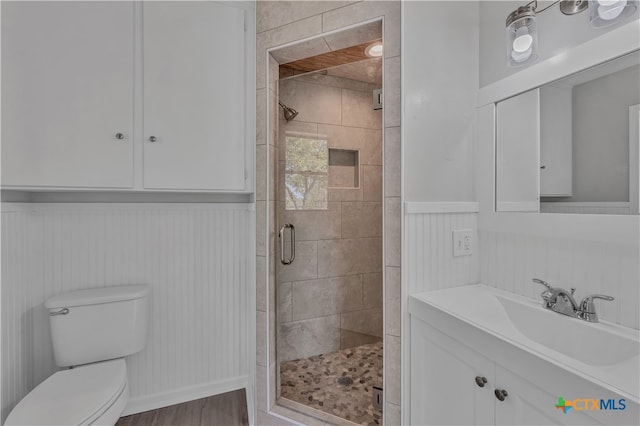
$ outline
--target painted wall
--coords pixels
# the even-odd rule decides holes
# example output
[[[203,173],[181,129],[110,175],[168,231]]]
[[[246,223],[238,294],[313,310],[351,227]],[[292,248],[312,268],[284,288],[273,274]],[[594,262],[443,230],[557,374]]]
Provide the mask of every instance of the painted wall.
[[[332,352],[381,340],[383,333],[382,288],[382,110],[373,110],[372,93],[379,85],[331,76],[317,75],[306,75],[280,81],[279,92],[281,102],[296,109],[300,114],[293,120],[287,123],[280,114],[279,124],[278,227],[291,222],[296,228],[296,260],[290,265],[277,264],[278,358],[279,362]],[[359,150],[358,189],[336,189],[331,187],[353,186],[355,173],[352,167],[328,166],[327,210],[285,210],[286,191],[284,184],[286,165],[286,137],[303,137],[325,141],[329,148]]]
[[[403,40],[404,63],[402,67],[403,79],[403,168],[405,201],[469,201],[475,198],[473,184],[473,135],[476,92],[478,88],[478,26],[479,2],[457,2],[430,1],[426,2],[408,2],[404,3]]]
[[[125,413],[143,411],[250,385],[249,369],[253,348],[245,337],[253,332],[253,252],[254,214],[251,204],[49,204],[16,203],[3,205],[2,220],[2,422],[17,402],[42,381],[57,370],[54,362],[47,313],[43,305],[46,299],[61,292],[86,288],[145,283],[151,287],[151,317],[146,349],[127,359],[131,398]]]
[[[507,15],[527,1],[480,1],[480,30],[479,34],[480,46],[479,78],[481,87],[489,84],[520,71],[524,68],[512,68],[507,65],[506,50],[505,22]],[[539,57],[538,62],[560,54],[564,51],[607,32],[611,31],[616,26],[598,29],[590,27],[588,10],[572,16],[566,16],[561,13],[557,4],[537,15]],[[538,11],[554,3],[552,1],[538,1]],[[639,11],[637,10],[628,20],[639,19]]]

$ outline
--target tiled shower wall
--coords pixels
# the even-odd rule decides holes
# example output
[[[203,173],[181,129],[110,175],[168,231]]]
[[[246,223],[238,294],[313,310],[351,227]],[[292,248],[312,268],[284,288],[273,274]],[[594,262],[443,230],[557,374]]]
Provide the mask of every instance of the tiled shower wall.
[[[384,18],[384,82],[385,90],[383,115],[384,139],[383,199],[384,209],[384,294],[397,295],[400,288],[400,232],[401,228],[400,185],[401,168],[400,159],[400,52],[400,1],[308,1],[258,1],[257,5],[256,76],[257,101],[256,108],[256,193],[257,257],[256,262],[257,308],[256,403],[258,424],[289,424],[271,413],[277,412],[304,424],[317,424],[313,419],[275,406],[276,385],[275,350],[275,241],[277,237],[275,223],[275,161],[278,157],[274,114],[268,115],[267,104],[270,111],[277,111],[275,83],[278,77],[278,67],[267,50],[280,46],[377,18]],[[400,425],[400,332],[391,327],[385,314],[384,334],[385,382],[385,424]],[[399,312],[400,299],[386,299],[385,310],[395,309]]]
[[[381,86],[337,77],[314,74],[280,80],[279,98],[284,104],[295,108],[300,114],[288,123],[281,117],[279,125],[278,215],[278,227],[291,222],[296,228],[296,260],[290,265],[277,264],[278,357],[280,361],[302,358],[374,342],[383,339],[382,289],[382,110],[373,110],[372,91]],[[301,136],[327,141],[328,148],[359,150],[358,189],[335,189],[330,186],[341,177],[334,177],[335,169],[330,166],[327,210],[286,210],[284,180],[286,141],[287,137]],[[352,169],[351,182],[352,187],[354,182]],[[338,182],[338,186],[347,186]]]

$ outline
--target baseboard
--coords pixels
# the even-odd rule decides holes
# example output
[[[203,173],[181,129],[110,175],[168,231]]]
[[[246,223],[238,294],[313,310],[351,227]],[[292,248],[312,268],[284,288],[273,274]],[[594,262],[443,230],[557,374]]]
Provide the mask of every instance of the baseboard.
[[[156,409],[198,399],[228,392],[235,390],[244,388],[249,392],[249,376],[241,376],[234,378],[179,388],[174,390],[167,391],[154,394],[135,397],[129,400],[122,414],[124,416]]]

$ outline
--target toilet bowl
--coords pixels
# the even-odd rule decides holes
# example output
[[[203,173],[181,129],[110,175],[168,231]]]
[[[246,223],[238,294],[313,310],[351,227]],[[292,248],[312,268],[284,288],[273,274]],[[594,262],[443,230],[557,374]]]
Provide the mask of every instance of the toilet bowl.
[[[136,285],[83,290],[65,293],[47,300],[45,307],[49,310],[51,333],[56,364],[61,367],[73,367],[55,373],[35,388],[16,405],[7,418],[5,425],[114,425],[122,413],[128,401],[129,390],[125,357],[144,349],[146,339],[149,287]]]
[[[12,411],[6,421],[5,425],[111,425],[115,424],[127,403],[129,390],[127,380],[125,359],[121,358],[114,360],[81,366],[76,368],[61,371],[52,375],[30,392]]]

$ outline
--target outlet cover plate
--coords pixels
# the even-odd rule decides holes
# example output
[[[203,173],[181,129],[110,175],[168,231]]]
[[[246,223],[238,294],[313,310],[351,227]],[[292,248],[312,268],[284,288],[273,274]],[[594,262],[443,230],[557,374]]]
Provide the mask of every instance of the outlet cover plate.
[[[461,230],[453,230],[453,257],[472,255],[473,251],[473,246],[472,229],[463,229]]]

